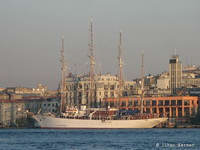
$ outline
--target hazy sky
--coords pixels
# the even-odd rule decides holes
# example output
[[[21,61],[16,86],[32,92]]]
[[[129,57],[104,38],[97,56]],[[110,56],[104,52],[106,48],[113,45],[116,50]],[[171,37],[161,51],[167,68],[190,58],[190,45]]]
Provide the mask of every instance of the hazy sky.
[[[77,72],[88,72],[88,36],[88,27],[91,15],[94,21],[95,41],[95,54],[97,63],[96,70],[104,73],[109,72],[116,75],[117,69],[117,57],[118,51],[119,31],[123,30],[123,37],[124,71],[126,79],[132,79],[139,76],[140,72],[140,56],[142,51],[144,51],[145,59],[145,72],[155,74],[168,70],[168,60],[174,52],[174,48],[177,48],[177,53],[179,54],[184,65],[189,64],[200,64],[200,0],[0,0],[0,87],[17,86],[35,87],[39,83],[45,84],[51,89],[57,89],[60,78],[60,39],[63,34],[65,37],[65,56],[69,66],[70,71]]]

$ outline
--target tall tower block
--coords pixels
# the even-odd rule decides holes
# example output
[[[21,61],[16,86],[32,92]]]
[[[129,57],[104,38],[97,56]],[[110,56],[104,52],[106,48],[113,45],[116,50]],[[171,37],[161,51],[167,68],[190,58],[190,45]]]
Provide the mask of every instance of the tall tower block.
[[[169,67],[170,83],[170,90],[172,95],[176,95],[177,94],[176,91],[177,88],[181,88],[182,78],[182,65],[179,59],[179,56],[177,55],[173,55],[171,59],[170,57],[169,63]]]

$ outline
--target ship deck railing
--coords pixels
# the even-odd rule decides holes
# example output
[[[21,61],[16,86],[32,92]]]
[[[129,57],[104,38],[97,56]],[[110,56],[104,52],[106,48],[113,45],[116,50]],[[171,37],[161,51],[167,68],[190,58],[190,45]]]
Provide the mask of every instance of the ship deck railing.
[[[103,115],[101,116],[94,116],[91,118],[88,116],[80,116],[82,117],[76,116],[61,116],[61,118],[75,119],[90,120],[135,120],[146,119],[161,118],[163,118],[158,115],[160,114],[147,114],[149,115],[143,114],[138,114],[136,115],[132,115],[118,116],[114,115],[108,116]]]

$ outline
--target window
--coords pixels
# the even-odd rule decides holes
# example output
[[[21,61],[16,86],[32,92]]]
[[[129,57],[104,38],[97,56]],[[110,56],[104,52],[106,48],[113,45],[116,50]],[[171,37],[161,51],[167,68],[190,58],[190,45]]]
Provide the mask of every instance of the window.
[[[138,106],[138,100],[134,100],[134,106]]]
[[[176,106],[176,100],[172,100],[171,102],[171,106]]]
[[[154,113],[158,113],[157,112],[156,108],[152,108],[152,112]]]
[[[109,97],[108,96],[108,92],[105,92],[104,95],[105,98]]]
[[[111,85],[110,88],[112,90],[114,90],[115,86],[114,88],[114,85]]]
[[[189,108],[184,108],[184,115],[188,117],[189,116],[190,116]]]
[[[132,101],[130,100],[129,99],[128,104],[129,107],[132,106]]]
[[[114,97],[114,92],[111,92],[111,97]]]
[[[114,107],[114,102],[110,102],[110,107]]]
[[[182,100],[178,100],[177,103],[178,106],[182,106]]]
[[[163,106],[163,100],[159,100],[158,103],[159,106]]]
[[[150,106],[150,100],[146,100],[146,106]]]
[[[126,101],[122,101],[121,106],[124,107],[126,106]]]
[[[165,106],[169,106],[169,100],[165,100]]]
[[[185,106],[189,106],[190,105],[190,101],[188,100],[184,100],[184,104]]]
[[[152,106],[156,106],[157,102],[156,104],[156,100],[152,100]]]
[[[123,94],[123,96],[128,96],[128,95],[127,91],[124,91]]]
[[[146,108],[146,113],[150,113],[150,108]]]
[[[108,90],[108,85],[104,85],[104,89],[107,90]]]

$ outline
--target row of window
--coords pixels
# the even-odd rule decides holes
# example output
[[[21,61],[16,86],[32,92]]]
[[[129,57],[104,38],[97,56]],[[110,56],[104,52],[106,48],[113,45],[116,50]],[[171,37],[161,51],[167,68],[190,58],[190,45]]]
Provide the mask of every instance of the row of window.
[[[54,106],[58,107],[58,106],[57,102],[56,104],[52,103],[53,104],[47,103],[49,104],[43,104],[44,107],[48,107],[46,106],[51,107],[49,106],[56,107]]]
[[[68,85],[66,86],[67,90],[76,90],[77,88],[82,89],[83,88],[87,90],[87,88],[88,90],[90,86],[87,84],[82,85],[82,84],[77,85],[79,86],[75,85]],[[108,89],[112,90],[116,90],[114,89],[119,88],[119,85],[111,85],[97,84],[96,86],[95,84],[96,88],[104,88],[104,90],[108,90]],[[127,85],[123,88],[128,89],[129,89],[130,86],[130,89],[134,89],[133,88],[132,84],[131,86],[128,85],[127,87]]]
[[[168,100],[159,100],[158,102],[155,100],[144,100],[143,103],[144,106],[182,106],[182,103],[184,103],[184,106],[188,106],[190,105],[190,101],[188,100],[170,100],[172,101]],[[127,101],[122,101],[121,104],[122,107],[127,106],[139,106],[140,104],[140,100],[135,100],[133,101],[129,100],[127,104]],[[192,104],[194,103],[192,100]],[[110,102],[113,103],[115,102]]]

